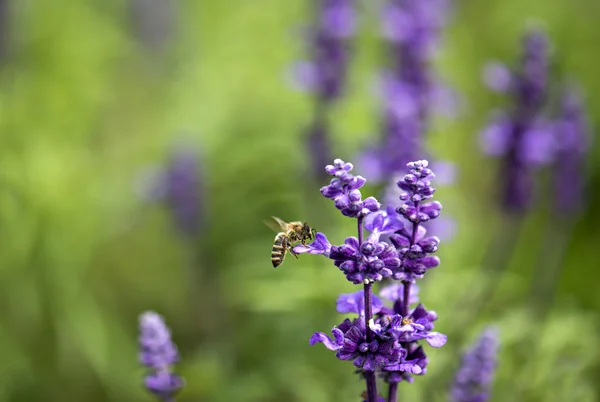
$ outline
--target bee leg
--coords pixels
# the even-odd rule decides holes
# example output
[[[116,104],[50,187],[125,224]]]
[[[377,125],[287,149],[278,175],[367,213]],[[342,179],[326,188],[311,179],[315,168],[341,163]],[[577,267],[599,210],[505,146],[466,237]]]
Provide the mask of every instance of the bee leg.
[[[287,251],[291,254],[297,259],[298,259],[298,257],[297,253],[294,252],[293,249],[291,241],[288,238],[286,242],[287,246]]]
[[[313,227],[311,230],[311,235],[313,240],[316,239],[316,231]]]
[[[297,259],[299,258],[297,253],[293,251],[293,249],[290,245],[290,249],[289,247],[288,249],[290,253],[291,254]]]
[[[292,248],[290,244],[288,250],[297,260],[299,258],[297,253],[293,251],[293,246]]]

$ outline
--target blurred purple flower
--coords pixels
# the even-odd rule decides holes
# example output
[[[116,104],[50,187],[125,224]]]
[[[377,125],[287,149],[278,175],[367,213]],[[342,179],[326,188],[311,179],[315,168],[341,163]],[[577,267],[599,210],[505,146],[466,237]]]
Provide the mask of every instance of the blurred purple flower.
[[[174,222],[180,233],[186,236],[196,236],[205,224],[205,214],[203,208],[203,180],[198,163],[198,155],[186,140],[175,144],[166,166],[159,169],[155,168],[145,172],[140,179],[138,192],[141,197],[150,202],[163,202],[168,206],[173,218]]]
[[[450,396],[451,402],[483,402],[487,401],[490,395],[490,388],[494,375],[497,363],[498,344],[499,344],[497,329],[491,327],[485,329],[481,334],[475,345],[464,354],[460,368],[456,374]]]
[[[379,293],[380,297],[394,302],[399,301],[403,301],[403,286],[400,284],[391,284],[381,289]],[[416,284],[411,287],[409,295],[409,303],[412,304],[418,302],[419,287]]]
[[[495,90],[510,89],[513,109],[510,113],[495,113],[489,124],[481,133],[482,150],[488,155],[502,157],[503,206],[510,211],[521,211],[527,208],[532,201],[533,185],[533,168],[551,162],[553,147],[550,125],[543,120],[542,113],[546,96],[549,59],[547,38],[543,32],[538,30],[530,30],[523,36],[523,54],[520,67],[507,78],[508,70],[498,65],[491,69],[487,67],[485,75],[486,83]]]
[[[308,32],[307,37],[310,48],[311,59],[298,62],[292,69],[298,87],[314,94],[316,106],[315,115],[308,131],[307,138],[307,147],[313,159],[313,166],[323,166],[331,159],[330,155],[329,126],[327,116],[329,110],[334,102],[342,96],[346,80],[350,48],[349,40],[356,30],[356,12],[354,8],[354,0],[318,0],[317,20]],[[322,171],[315,172],[320,175]]]
[[[581,211],[584,201],[585,157],[589,142],[588,126],[579,93],[574,88],[570,88],[563,94],[561,115],[553,130],[555,151],[553,168],[554,190],[554,204],[556,212],[560,214],[570,214]]]
[[[452,117],[458,113],[460,106],[459,96],[451,89],[441,83],[431,67],[431,62],[439,40],[441,30],[444,26],[450,11],[450,0],[423,0],[419,1],[399,0],[386,0],[381,11],[382,37],[387,40],[391,62],[390,68],[382,73],[377,91],[380,95],[382,102],[382,125],[383,137],[381,143],[376,146],[371,145],[358,159],[365,171],[378,173],[368,177],[373,181],[386,183],[396,173],[404,170],[406,163],[419,159],[426,154],[423,148],[424,135],[428,128],[429,116],[433,110]]]
[[[496,92],[502,93],[507,92],[510,88],[512,84],[513,77],[511,72],[504,64],[497,62],[489,62],[484,68],[483,78],[486,85],[491,89]]]
[[[139,344],[140,346],[140,361],[152,370],[146,375],[145,384],[148,390],[153,393],[165,402],[173,402],[175,393],[183,387],[184,383],[181,377],[171,372],[170,366],[178,362],[179,358],[178,350],[171,339],[171,334],[162,317],[158,314],[151,311],[147,311],[139,316],[140,328]]]
[[[364,292],[361,290],[353,293],[346,294],[342,294],[338,297],[336,307],[337,312],[342,314],[349,313],[354,313],[360,316],[364,316],[365,312],[364,297]],[[372,313],[374,314],[378,313],[383,305],[382,301],[378,297],[374,295],[372,297]]]

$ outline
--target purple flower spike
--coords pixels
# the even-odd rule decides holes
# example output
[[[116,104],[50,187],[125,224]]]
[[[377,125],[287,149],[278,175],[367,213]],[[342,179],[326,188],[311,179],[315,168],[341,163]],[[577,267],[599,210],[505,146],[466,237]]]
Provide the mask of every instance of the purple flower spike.
[[[309,129],[307,137],[307,147],[313,158],[313,166],[322,166],[330,159],[331,141],[329,134],[328,113],[331,108],[344,92],[349,61],[351,55],[350,40],[356,29],[356,22],[355,0],[319,0],[315,24],[308,28],[306,37],[312,59],[299,62],[294,66],[293,71],[296,86],[313,94],[316,105],[316,111]],[[317,177],[323,174],[317,171]]]
[[[497,328],[488,328],[483,331],[475,345],[463,355],[462,363],[460,368],[456,374],[453,386],[451,392],[451,402],[483,402],[487,401],[490,395],[490,388],[494,375],[497,363],[497,353],[499,341]]]
[[[176,346],[171,340],[171,335],[161,316],[154,312],[149,311],[144,313],[140,316],[140,334],[139,338],[140,350],[140,361],[152,370],[146,375],[145,384],[148,389],[164,401],[174,401],[173,396],[177,391],[183,387],[183,379],[170,371],[170,366],[176,363],[180,359]]]
[[[317,22],[311,29],[308,35],[309,43],[313,57],[311,61],[305,61],[301,63],[302,67],[299,71],[298,80],[301,87],[315,94],[320,102],[330,103],[336,100],[342,93],[345,82],[350,49],[348,39],[352,37],[355,31],[356,21],[356,16],[353,0],[322,0]]]
[[[513,110],[509,112],[495,113],[487,127],[481,132],[481,143],[484,152],[488,155],[502,158],[503,206],[510,211],[523,211],[532,203],[533,187],[533,168],[547,164],[551,161],[554,148],[551,127],[545,120],[542,114],[547,98],[549,61],[548,41],[544,33],[538,30],[530,30],[523,38],[523,54],[519,68],[511,72],[507,68],[496,65],[491,70],[489,66],[486,71],[488,86],[497,91],[508,93],[511,97]]]
[[[368,161],[373,170],[382,172],[380,181],[387,182],[397,172],[403,170],[407,162],[424,155],[424,138],[429,125],[429,117],[434,111],[453,113],[457,108],[457,97],[452,90],[446,87],[437,76],[431,64],[446,18],[449,14],[449,0],[421,0],[417,1],[397,0],[385,0],[381,12],[382,36],[387,41],[390,58],[390,68],[382,73],[378,91],[381,96],[383,141],[376,149],[377,157],[372,157],[374,152],[370,149]],[[370,180],[378,180],[371,176]]]
[[[352,163],[347,163],[340,159],[335,159],[333,165],[328,165],[325,170],[330,175],[334,177],[331,181],[329,185],[321,188],[321,194],[327,198],[332,199],[337,209],[341,211],[344,216],[353,217],[363,217],[380,209],[381,205],[374,197],[369,197],[363,201],[359,189],[365,184],[366,180],[360,176],[353,176],[350,172],[353,168]]]
[[[334,178],[321,190],[321,194],[333,200],[335,207],[345,215],[355,218],[359,235],[347,237],[342,245],[332,246],[323,234],[318,233],[314,242],[306,246],[297,246],[294,250],[299,253],[324,254],[345,274],[347,280],[355,284],[364,284],[363,289],[356,292],[340,295],[337,300],[337,311],[342,314],[351,313],[359,315],[351,320],[347,318],[332,330],[333,337],[317,331],[310,339],[310,344],[323,343],[328,350],[336,351],[337,359],[351,361],[367,383],[367,402],[378,401],[375,373],[379,373],[390,385],[388,400],[395,401],[397,383],[401,381],[413,382],[412,376],[425,374],[428,361],[420,342],[439,348],[447,342],[447,336],[434,331],[434,323],[438,317],[434,311],[429,311],[420,303],[413,310],[410,305],[418,302],[418,288],[413,282],[428,270],[439,265],[439,259],[431,254],[437,252],[440,241],[436,236],[428,236],[422,223],[437,219],[442,209],[440,202],[431,200],[436,190],[430,182],[435,176],[424,159],[406,164],[409,172],[398,181],[398,187],[401,191],[397,200],[403,202],[399,207],[393,204],[381,210],[378,202],[372,196],[363,200],[360,190],[367,180],[359,176],[352,175],[353,165],[337,158],[333,164],[326,167],[326,173]],[[393,306],[386,306],[381,299],[373,294],[374,283],[385,278],[400,279],[403,283],[390,285],[381,290],[381,297],[393,302]],[[381,241],[384,236],[391,242]]]
[[[403,261],[401,267],[394,271],[392,278],[412,282],[417,278],[421,278],[427,270],[437,267],[440,262],[438,258],[430,255],[438,250],[440,241],[436,236],[425,237],[427,230],[420,224],[438,218],[443,207],[438,201],[426,201],[433,197],[435,190],[430,181],[434,176],[433,172],[429,169],[427,161],[416,161],[407,164],[409,173],[396,183],[402,191],[399,199],[405,201],[396,211],[412,224],[389,236],[390,242],[397,248],[399,258]]]
[[[174,146],[166,166],[149,173],[149,177],[144,177],[141,192],[142,197],[149,201],[156,202],[164,202],[170,210],[174,223],[180,234],[187,236],[196,236],[205,225],[206,217],[203,208],[203,178],[199,171],[198,154],[191,145],[189,141],[184,139],[177,142]]]

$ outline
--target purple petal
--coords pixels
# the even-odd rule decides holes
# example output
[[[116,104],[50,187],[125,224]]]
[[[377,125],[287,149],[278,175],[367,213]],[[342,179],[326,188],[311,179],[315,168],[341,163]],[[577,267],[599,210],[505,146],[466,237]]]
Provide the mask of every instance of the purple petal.
[[[343,314],[350,313],[355,313],[359,315],[365,315],[364,300],[364,293],[362,289],[358,291],[353,293],[347,294],[341,294],[338,298],[336,307],[338,312]],[[381,309],[383,305],[382,301],[377,296],[373,295],[372,298],[372,310],[373,314],[378,313]]]
[[[428,269],[437,267],[440,263],[440,259],[436,256],[430,256],[419,259],[418,261],[422,264]]]
[[[324,234],[320,232],[316,232],[315,241],[314,241],[308,245],[299,245],[294,247],[293,251],[298,254],[308,253],[311,254],[321,254],[329,257],[332,247],[330,243]]]
[[[503,64],[498,62],[489,62],[484,68],[483,74],[484,82],[489,88],[496,92],[502,93],[509,90],[513,80],[511,71]]]
[[[427,335],[426,340],[429,345],[436,348],[442,347],[445,344],[447,340],[447,336],[443,334],[436,332],[432,332]]]
[[[370,211],[370,212],[374,212],[378,211],[381,207],[381,204],[373,197],[367,197],[363,202],[364,207]]]
[[[307,61],[301,61],[294,64],[291,69],[291,83],[295,89],[302,91],[311,92],[315,91],[317,89],[318,81],[318,74],[317,69],[314,63]]]
[[[309,342],[311,346],[317,343],[323,343],[326,348],[333,351],[338,350],[342,347],[342,344],[344,340],[344,335],[342,331],[337,328],[333,328],[332,333],[334,336],[335,340],[331,338],[324,333],[318,332],[312,335]]]
[[[364,362],[363,367],[364,370],[367,371],[375,371],[376,367],[377,369],[376,363],[372,355],[368,355],[368,356]]]

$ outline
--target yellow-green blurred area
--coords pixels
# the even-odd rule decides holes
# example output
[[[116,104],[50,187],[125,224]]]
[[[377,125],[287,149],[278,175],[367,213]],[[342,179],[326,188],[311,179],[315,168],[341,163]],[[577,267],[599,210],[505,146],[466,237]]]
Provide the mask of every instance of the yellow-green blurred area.
[[[153,401],[142,385],[145,369],[138,363],[138,314],[153,309],[165,317],[182,356],[177,368],[187,382],[177,401],[279,401],[326,402],[358,401],[364,388],[349,362],[341,362],[321,345],[307,345],[315,331],[327,332],[344,318],[334,310],[338,294],[357,290],[328,259],[309,255],[291,258],[275,271],[269,259],[274,234],[262,222],[273,214],[287,220],[306,220],[337,245],[355,232],[354,221],[343,217],[318,191],[325,183],[314,180],[304,139],[314,108],[310,95],[296,92],[290,83],[289,67],[307,56],[301,28],[310,21],[313,2],[296,0],[127,1],[2,0],[0,87],[0,401]],[[541,190],[540,204],[518,222],[511,221],[497,208],[498,163],[481,155],[477,137],[491,109],[504,101],[484,88],[481,78],[482,67],[490,58],[515,63],[520,52],[520,36],[531,19],[543,23],[553,44],[554,59],[561,71],[581,83],[591,124],[600,127],[600,79],[598,75],[600,2],[596,0],[457,0],[434,67],[464,98],[463,113],[455,120],[438,119],[426,140],[434,155],[457,164],[459,177],[454,185],[437,188],[436,199],[445,205],[443,213],[457,221],[457,236],[439,246],[442,263],[421,282],[421,300],[440,315],[435,329],[450,336],[445,348],[428,350],[428,373],[411,384],[400,383],[400,401],[443,401],[463,350],[487,323],[499,326],[501,337],[500,361],[492,401],[598,401],[600,368],[599,231],[598,146],[590,150],[588,207],[580,217],[565,219],[550,212],[550,190]],[[378,2],[359,2],[361,21],[351,64],[347,94],[331,113],[335,156],[351,162],[367,142],[378,138],[380,116],[372,85],[386,57],[379,33]],[[192,240],[179,235],[166,206],[143,201],[136,190],[144,170],[165,164],[173,145],[183,135],[197,147],[204,185],[200,207],[207,217],[201,235]],[[535,290],[545,275],[544,267],[559,275],[547,307],[534,309]],[[501,276],[485,269],[500,262],[507,266]],[[365,186],[363,196],[378,195],[379,188]]]

